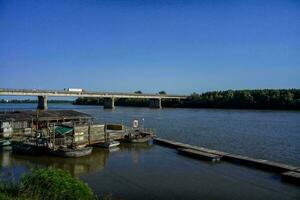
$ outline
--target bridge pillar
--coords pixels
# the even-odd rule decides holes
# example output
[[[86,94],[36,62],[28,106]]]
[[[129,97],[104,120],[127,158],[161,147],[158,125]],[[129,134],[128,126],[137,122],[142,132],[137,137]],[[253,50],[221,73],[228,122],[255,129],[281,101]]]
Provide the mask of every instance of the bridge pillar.
[[[38,104],[37,109],[42,110],[47,110],[48,106],[47,105],[47,96],[38,96]]]
[[[113,109],[115,107],[114,104],[114,97],[110,98],[104,98],[104,108],[107,109]]]
[[[152,108],[156,108],[161,109],[162,108],[161,99],[162,98],[156,98],[154,99],[149,99],[149,107]]]

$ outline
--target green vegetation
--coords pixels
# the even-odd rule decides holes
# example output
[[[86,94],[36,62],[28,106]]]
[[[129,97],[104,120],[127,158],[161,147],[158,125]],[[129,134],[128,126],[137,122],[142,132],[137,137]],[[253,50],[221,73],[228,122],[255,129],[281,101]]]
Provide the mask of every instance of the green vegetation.
[[[168,99],[162,99],[162,107],[170,107],[193,108],[217,108],[240,109],[277,109],[296,110],[300,110],[300,89],[264,89],[262,90],[236,90],[218,91],[208,92],[200,94],[196,93],[191,94],[186,100],[179,101],[175,99],[172,100]],[[146,107],[150,104],[147,99],[115,99],[115,105],[120,106],[129,106]],[[103,99],[95,98],[79,98],[75,100],[75,104],[86,105],[103,105]],[[166,94],[163,90],[158,94]]]
[[[103,105],[104,103],[104,99],[102,98],[88,97],[90,98],[84,97],[80,97],[78,98],[77,98],[73,104],[78,105]]]
[[[115,105],[120,106],[124,106],[141,107],[146,107],[150,104],[149,103],[147,99],[138,99],[130,98],[124,99],[126,98],[120,98],[115,101]]]
[[[115,99],[115,105],[120,106],[124,106],[141,107],[146,107],[150,104],[149,103],[147,99],[138,99],[130,98],[124,99],[126,98],[122,98],[118,99]],[[103,105],[103,98],[85,98],[79,97],[81,98],[77,98],[74,103],[76,105]]]
[[[164,95],[168,94],[164,91],[161,91],[157,94]]]
[[[223,91],[207,92],[202,94],[198,94],[194,93],[190,95],[188,99],[182,102],[182,106],[186,107],[207,108],[223,108],[246,109],[281,109],[300,110],[300,89],[290,89],[274,90],[266,89],[264,90],[240,90],[232,91],[234,90]]]
[[[21,179],[19,184],[8,184],[0,183],[0,199],[7,200],[37,200],[41,199],[50,200],[62,200],[66,199],[71,200],[82,200],[80,199],[88,200],[97,199],[91,189],[84,183],[78,179],[73,177],[67,172],[57,169],[53,169],[41,169],[33,170],[32,173],[24,175]]]

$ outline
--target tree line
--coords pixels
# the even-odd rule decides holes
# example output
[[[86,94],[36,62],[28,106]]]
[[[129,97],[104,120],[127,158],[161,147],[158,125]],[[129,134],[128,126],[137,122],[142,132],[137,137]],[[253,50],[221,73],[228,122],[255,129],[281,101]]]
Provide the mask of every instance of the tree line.
[[[240,109],[277,109],[296,110],[300,110],[300,89],[263,89],[261,90],[236,90],[216,91],[201,93],[193,93],[189,95],[187,99],[182,100],[170,99],[162,99],[162,106],[165,107],[193,108],[217,108]],[[149,105],[149,101],[146,99],[124,99],[120,98],[115,100],[115,105],[120,106],[133,106],[146,107]],[[103,105],[103,99],[95,98],[79,98],[75,100],[75,104],[86,105]],[[167,93],[161,90],[160,94],[165,94]],[[143,92],[137,91],[141,94]]]

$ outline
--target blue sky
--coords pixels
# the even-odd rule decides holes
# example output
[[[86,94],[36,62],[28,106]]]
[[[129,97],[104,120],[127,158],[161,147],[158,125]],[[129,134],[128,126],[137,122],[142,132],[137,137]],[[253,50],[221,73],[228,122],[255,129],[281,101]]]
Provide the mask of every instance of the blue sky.
[[[188,94],[192,92],[203,92],[212,90],[268,88],[300,88],[300,0],[270,1],[205,0],[199,1],[179,0],[109,1],[62,1],[0,0],[0,88],[26,88],[59,89],[74,87],[84,88],[88,90],[129,92],[139,90],[146,92],[156,92],[162,90],[172,93]]]

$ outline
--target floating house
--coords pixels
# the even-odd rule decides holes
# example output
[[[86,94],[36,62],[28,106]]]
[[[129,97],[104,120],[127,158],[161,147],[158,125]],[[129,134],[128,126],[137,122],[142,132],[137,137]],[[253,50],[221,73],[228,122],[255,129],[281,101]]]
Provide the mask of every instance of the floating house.
[[[117,144],[118,142],[113,140],[124,140],[128,134],[132,132],[146,140],[141,142],[147,142],[149,140],[142,135],[147,135],[144,130],[141,131],[138,127],[128,128],[121,124],[95,124],[92,117],[87,114],[71,110],[58,110],[40,111],[35,111],[0,112],[0,135],[3,145],[12,142],[14,152],[23,152],[33,154],[44,153],[66,157],[78,157],[91,154],[92,150],[91,145],[98,145],[102,143]]]
[[[14,141],[21,141],[25,139],[29,142],[34,143],[44,143],[41,141],[46,141],[48,145],[55,147],[82,146],[90,145],[107,140],[108,137],[112,139],[122,139],[124,134],[124,125],[100,124],[93,123],[93,117],[87,114],[72,110],[58,110],[40,111],[36,111],[26,111],[4,112],[0,112],[0,137],[5,138],[10,138]]]
[[[4,137],[19,136],[29,136],[36,133],[34,132],[38,129],[42,130],[41,129],[49,127],[50,124],[71,124],[69,125],[75,124],[79,126],[91,124],[93,119],[90,115],[83,113],[71,110],[53,110],[51,111],[26,111],[4,112],[0,112],[0,136]]]

